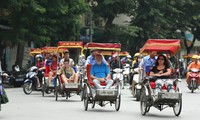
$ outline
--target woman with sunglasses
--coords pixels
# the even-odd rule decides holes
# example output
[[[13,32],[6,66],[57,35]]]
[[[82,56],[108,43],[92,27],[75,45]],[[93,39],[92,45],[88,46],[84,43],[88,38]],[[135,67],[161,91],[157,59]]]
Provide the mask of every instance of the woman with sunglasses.
[[[167,91],[170,92],[174,92],[173,85],[173,80],[170,79],[171,71],[169,63],[167,59],[164,55],[159,55],[156,61],[155,66],[151,69],[150,74],[150,76],[156,77],[157,78],[155,82],[156,86],[155,91],[155,95],[157,95],[159,91],[161,91],[162,90],[162,86],[165,84],[167,88]]]

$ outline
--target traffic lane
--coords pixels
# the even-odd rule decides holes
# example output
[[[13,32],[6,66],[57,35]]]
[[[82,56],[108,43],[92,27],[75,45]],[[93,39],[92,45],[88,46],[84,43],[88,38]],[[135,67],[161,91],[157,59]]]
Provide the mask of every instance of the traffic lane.
[[[183,93],[183,108],[181,113],[179,117],[174,116],[173,109],[169,107],[161,112],[153,107],[151,107],[150,112],[145,116],[140,115],[140,106],[139,102],[135,101],[132,97],[129,90],[126,89],[122,91],[122,98],[121,107],[119,111],[115,111],[115,106],[106,105],[104,108],[97,105],[96,104],[94,109],[91,108],[91,104],[89,104],[88,112],[84,110],[83,102],[80,101],[80,96],[74,96],[66,100],[65,98],[61,97],[58,98],[58,101],[55,101],[55,97],[52,95],[48,95],[42,98],[41,92],[34,92],[30,95],[25,95],[22,90],[22,88],[12,88],[6,89],[9,99],[10,100],[8,104],[2,105],[2,109],[0,118],[10,120],[8,119],[14,120],[12,119],[19,120],[17,119],[23,120],[28,119],[30,120],[35,119],[42,120],[47,118],[51,120],[60,119],[81,119],[86,120],[95,119],[100,120],[104,117],[103,119],[107,120],[114,119],[118,120],[125,119],[144,119],[153,120],[162,118],[163,119],[189,119],[194,118],[198,115],[199,107],[198,109],[199,101],[198,103],[199,97],[199,91],[197,91],[193,94],[189,92],[184,83],[185,82],[179,83]],[[190,102],[192,98],[193,102]]]

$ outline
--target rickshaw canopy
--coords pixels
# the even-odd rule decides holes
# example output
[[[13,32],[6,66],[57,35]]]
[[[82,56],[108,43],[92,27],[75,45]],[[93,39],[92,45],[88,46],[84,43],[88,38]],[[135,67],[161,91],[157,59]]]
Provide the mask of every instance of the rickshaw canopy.
[[[32,56],[39,54],[43,53],[42,52],[42,49],[40,48],[31,48],[30,51],[29,55],[30,54]]]
[[[94,49],[103,50],[107,50],[120,51],[121,49],[121,44],[119,43],[98,43],[90,42],[92,43],[87,43],[84,47],[84,49]]]
[[[81,55],[83,52],[83,42],[79,41],[59,41],[58,44],[57,51],[60,51],[60,49],[64,49],[73,48],[80,49],[81,51]]]
[[[56,53],[57,47],[46,46],[41,48],[44,53]]]
[[[140,53],[151,51],[152,51],[165,52],[163,51],[167,52],[167,51],[174,55],[175,54],[177,53],[180,48],[180,40],[178,39],[148,39],[146,43],[144,45],[140,50]]]

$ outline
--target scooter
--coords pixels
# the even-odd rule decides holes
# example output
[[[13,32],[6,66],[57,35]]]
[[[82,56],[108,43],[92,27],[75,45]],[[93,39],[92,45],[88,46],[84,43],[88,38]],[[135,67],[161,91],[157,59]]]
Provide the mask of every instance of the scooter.
[[[41,84],[41,79],[40,81],[38,77],[38,74],[44,74],[44,72],[40,73],[38,72],[42,72],[38,70],[38,67],[34,66],[32,66],[28,71],[28,73],[26,75],[26,80],[24,81],[23,90],[26,95],[27,93],[27,95],[32,93],[32,91],[40,91],[43,89],[39,87],[37,87],[38,85],[38,81],[37,83],[38,79],[40,82],[40,86]]]
[[[9,80],[14,87],[21,87],[22,86],[24,82],[25,74],[24,75],[23,70],[22,72],[17,64],[13,69],[12,73],[11,71],[9,75]]]
[[[129,83],[130,75],[130,65],[129,64],[125,64],[123,72],[124,84],[125,84]]]
[[[122,71],[123,73],[123,69],[117,68],[116,68],[112,70],[113,72],[112,77],[114,81],[120,81],[120,84],[122,85],[120,85],[123,90],[124,88],[124,83],[123,76]]]
[[[193,94],[194,90],[196,90],[198,87],[198,82],[197,81],[200,76],[199,75],[200,70],[195,68],[192,68],[190,71],[189,77],[190,81],[190,84],[189,82],[188,87],[191,91]]]
[[[136,98],[136,101],[139,101],[140,99],[140,94],[142,86],[141,84],[142,74],[141,72],[143,71],[139,70],[139,68],[134,68],[136,69],[133,69],[134,74],[132,84],[132,92],[131,90],[132,95]]]
[[[11,86],[12,84],[11,80],[10,82],[10,77],[9,76],[6,72],[2,71],[2,74],[1,72],[0,76],[2,80],[2,84],[7,84],[5,85]]]

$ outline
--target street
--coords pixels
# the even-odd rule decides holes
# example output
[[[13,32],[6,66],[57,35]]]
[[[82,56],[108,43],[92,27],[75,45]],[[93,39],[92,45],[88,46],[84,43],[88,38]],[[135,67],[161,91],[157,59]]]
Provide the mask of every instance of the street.
[[[81,96],[75,95],[66,100],[65,97],[59,97],[57,102],[53,94],[46,95],[44,98],[40,92],[33,91],[31,95],[25,95],[22,89],[22,87],[18,88],[7,88],[5,89],[9,98],[9,103],[2,105],[2,110],[0,114],[0,119],[3,120],[47,120],[45,119],[52,120],[60,120],[64,119],[75,120],[115,120],[130,120],[134,119],[139,120],[139,119],[146,120],[156,120],[160,119],[173,120],[177,119],[186,120],[190,119],[193,120],[197,118],[200,110],[200,91],[196,89],[195,93],[191,93],[186,86],[185,79],[179,84],[183,94],[183,102],[182,111],[179,117],[175,116],[172,108],[167,108],[161,112],[153,107],[151,107],[150,111],[145,115],[147,116],[142,116],[140,112],[140,102],[135,101],[135,98],[133,98],[127,86],[126,88],[122,90],[122,98],[120,110],[118,111],[115,110],[115,105],[111,106],[108,103],[105,107],[101,107],[96,104],[93,110],[90,103],[88,107],[88,111],[84,111],[84,107],[83,103],[80,99]]]

